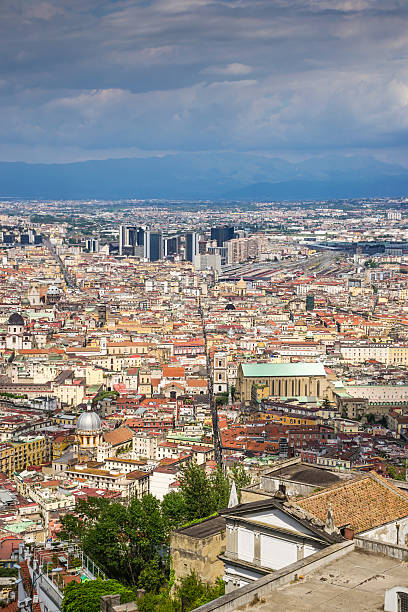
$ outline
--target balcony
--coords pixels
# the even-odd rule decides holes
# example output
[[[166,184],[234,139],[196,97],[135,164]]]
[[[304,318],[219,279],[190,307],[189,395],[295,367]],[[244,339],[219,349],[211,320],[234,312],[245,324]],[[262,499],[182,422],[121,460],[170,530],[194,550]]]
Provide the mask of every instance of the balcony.
[[[75,544],[60,544],[48,543],[45,547],[33,547],[25,554],[28,560],[31,578],[35,585],[37,590],[39,602],[49,609],[61,609],[64,588],[70,581],[81,582],[98,578],[104,579],[108,578],[91,559],[84,554],[80,547]]]

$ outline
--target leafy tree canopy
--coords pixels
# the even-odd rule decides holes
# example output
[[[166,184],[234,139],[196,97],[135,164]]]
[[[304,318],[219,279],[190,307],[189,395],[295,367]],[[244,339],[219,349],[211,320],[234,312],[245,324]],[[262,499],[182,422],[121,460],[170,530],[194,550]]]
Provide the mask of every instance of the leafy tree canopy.
[[[203,467],[191,462],[184,467],[180,479],[180,489],[165,496],[162,503],[155,496],[147,495],[139,499],[133,498],[127,506],[101,498],[92,498],[78,501],[74,514],[67,514],[61,519],[62,529],[60,533],[61,539],[78,542],[86,554],[111,578],[131,587],[143,588],[149,593],[149,597],[158,596],[169,578],[169,563],[168,552],[170,532],[184,524],[209,517],[228,505],[232,481],[235,481],[238,492],[251,481],[242,465],[234,465],[226,476],[220,468],[208,475]],[[209,595],[207,585],[196,598]],[[147,596],[146,607],[149,600]]]
[[[219,597],[225,593],[225,583],[219,578],[214,585],[202,581],[195,572],[191,572],[189,575],[182,579],[179,584],[175,585],[173,598],[170,594],[170,589],[173,583],[172,582],[158,594],[147,593],[138,604],[138,608],[139,612],[188,612],[210,601]]]
[[[134,600],[136,596],[134,591],[115,580],[95,580],[82,583],[73,582],[69,583],[65,589],[62,607],[63,612],[100,612],[100,607],[101,597],[110,594],[119,594],[121,598],[121,603],[127,603]]]
[[[165,579],[168,572],[168,562],[164,553],[164,547],[168,542],[171,526],[169,522],[162,512],[160,501],[150,494],[140,499],[133,499],[127,507],[119,503],[101,499],[90,499],[86,502],[81,499],[76,506],[76,512],[78,516],[68,515],[62,518],[62,536],[69,540],[79,540],[84,551],[108,576],[129,585],[137,586],[143,569],[149,564],[151,569],[157,566],[150,563],[155,561],[161,574],[161,580]],[[146,571],[143,575],[143,582],[146,582]]]
[[[239,497],[242,488],[250,484],[251,479],[242,465],[235,464],[225,476],[220,467],[208,476],[203,467],[193,462],[186,465],[183,469],[182,475],[180,479],[180,490],[178,494],[182,497],[178,502],[178,511],[180,516],[184,515],[185,521],[208,517],[214,513],[228,506],[229,497],[232,483],[234,479]],[[162,503],[167,503],[167,495]]]

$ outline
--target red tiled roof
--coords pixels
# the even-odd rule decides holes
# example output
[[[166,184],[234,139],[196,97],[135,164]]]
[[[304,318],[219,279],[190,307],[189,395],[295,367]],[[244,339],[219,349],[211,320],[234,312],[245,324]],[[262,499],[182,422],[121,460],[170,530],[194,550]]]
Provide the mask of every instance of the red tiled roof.
[[[350,482],[338,484],[298,501],[297,505],[324,522],[326,519],[330,503],[334,516],[335,523],[338,527],[349,524],[356,534],[390,522],[408,516],[408,496],[385,479],[374,472],[369,472],[364,477],[360,477]]]
[[[123,426],[110,432],[104,433],[103,436],[104,441],[115,445],[123,443],[129,442],[133,439],[133,434],[132,430],[125,426]]]
[[[163,366],[163,377],[168,378],[184,378],[185,376],[185,368],[183,367]]]

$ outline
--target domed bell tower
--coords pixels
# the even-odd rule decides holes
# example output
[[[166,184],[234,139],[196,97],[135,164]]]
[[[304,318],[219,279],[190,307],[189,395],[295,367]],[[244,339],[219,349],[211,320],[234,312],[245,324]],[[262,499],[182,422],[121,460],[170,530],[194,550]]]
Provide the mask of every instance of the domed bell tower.
[[[102,426],[100,417],[94,411],[88,411],[81,414],[78,419],[76,427],[76,435],[80,448],[84,450],[96,449],[102,442]]]

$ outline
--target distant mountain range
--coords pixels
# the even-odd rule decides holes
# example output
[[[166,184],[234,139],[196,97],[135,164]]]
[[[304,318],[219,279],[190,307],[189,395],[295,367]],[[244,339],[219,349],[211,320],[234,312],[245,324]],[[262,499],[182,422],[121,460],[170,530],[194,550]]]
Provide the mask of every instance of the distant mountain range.
[[[254,154],[228,153],[183,153],[158,157],[112,159],[62,164],[31,164],[19,162],[0,162],[0,197],[59,199],[85,199],[156,198],[165,199],[308,200],[388,196],[395,197],[408,195],[408,169],[398,165],[381,162],[371,157],[354,156],[337,156],[315,157],[295,164],[279,158],[271,158]]]

